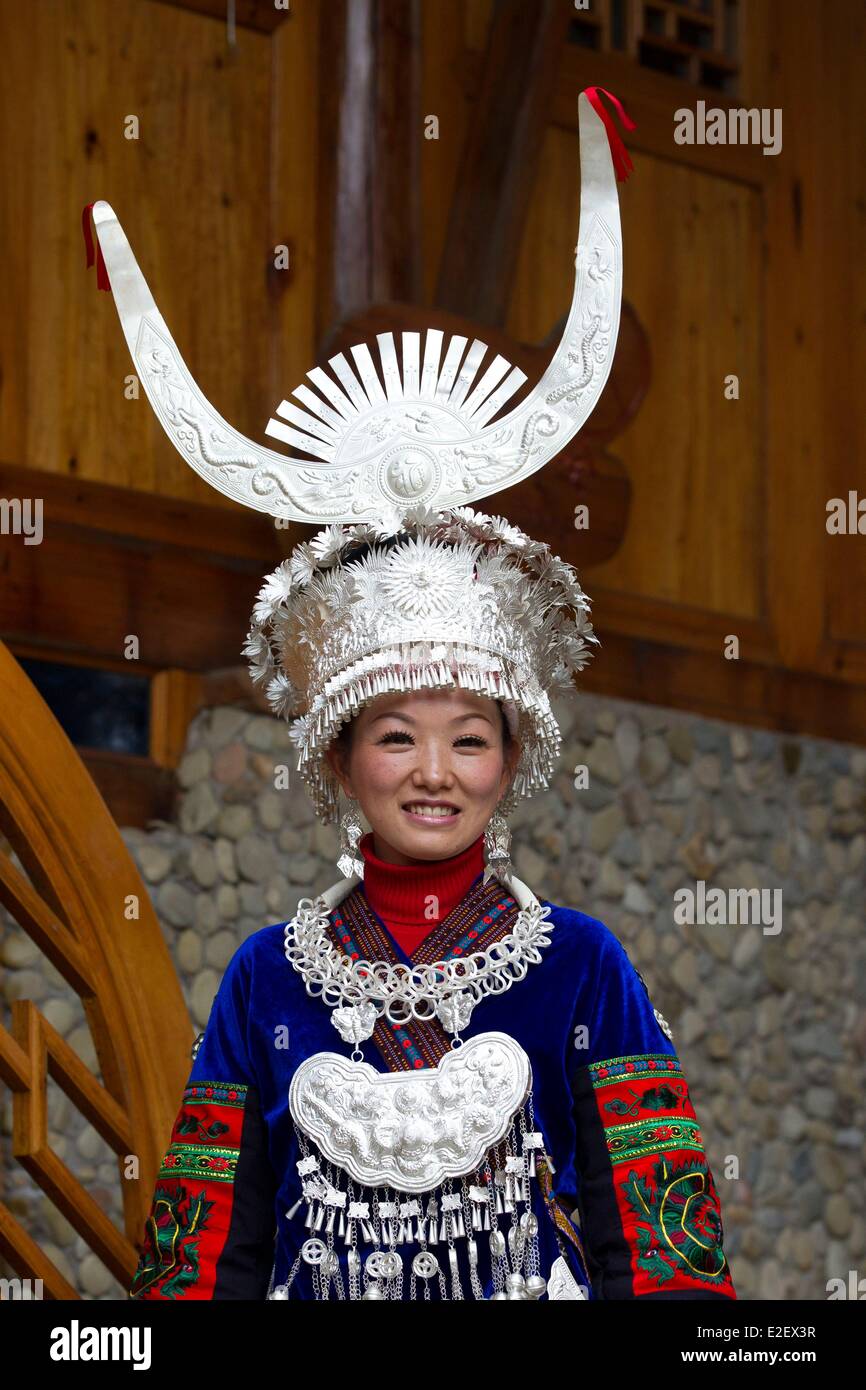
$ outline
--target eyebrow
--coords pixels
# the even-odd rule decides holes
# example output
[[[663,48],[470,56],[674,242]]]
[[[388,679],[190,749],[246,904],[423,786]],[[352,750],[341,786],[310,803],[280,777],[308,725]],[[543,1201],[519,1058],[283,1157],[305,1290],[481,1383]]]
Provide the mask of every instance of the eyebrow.
[[[411,724],[417,723],[413,717],[397,711],[386,711],[375,716],[370,721],[371,725],[383,719],[400,719]],[[455,717],[449,722],[456,723],[479,718],[492,723],[488,715],[480,711],[470,713],[466,713]]]

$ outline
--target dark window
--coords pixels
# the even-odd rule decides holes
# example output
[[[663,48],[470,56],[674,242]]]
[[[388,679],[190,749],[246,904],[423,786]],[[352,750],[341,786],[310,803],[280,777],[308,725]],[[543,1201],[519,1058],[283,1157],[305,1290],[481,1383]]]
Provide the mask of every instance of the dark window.
[[[21,659],[20,664],[72,742],[78,746],[148,757],[149,748],[149,714],[150,682],[147,676],[113,672],[85,666],[70,665],[34,659]]]

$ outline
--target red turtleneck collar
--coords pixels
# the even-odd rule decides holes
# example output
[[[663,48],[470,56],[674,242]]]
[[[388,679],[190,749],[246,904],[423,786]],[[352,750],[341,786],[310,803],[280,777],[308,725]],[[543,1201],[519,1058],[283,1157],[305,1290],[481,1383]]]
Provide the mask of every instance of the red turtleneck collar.
[[[363,887],[369,904],[382,920],[405,953],[410,956],[427,934],[450,914],[484,870],[484,839],[483,835],[458,854],[449,858],[410,865],[399,865],[383,861],[373,850],[373,832],[368,832],[360,839],[359,846],[365,865]],[[435,918],[425,917],[429,897],[438,896],[439,912]]]

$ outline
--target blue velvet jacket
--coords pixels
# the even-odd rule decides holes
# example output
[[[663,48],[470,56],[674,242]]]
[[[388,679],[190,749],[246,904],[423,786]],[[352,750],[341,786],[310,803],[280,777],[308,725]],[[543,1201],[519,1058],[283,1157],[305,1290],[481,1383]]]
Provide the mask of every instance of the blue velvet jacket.
[[[552,940],[521,982],[477,1004],[463,1037],[494,1029],[517,1039],[531,1060],[535,1128],[543,1133],[550,1164],[540,1161],[535,1197],[543,1275],[561,1254],[588,1299],[704,1299],[736,1297],[723,1247],[722,1213],[682,1069],[642,981],[616,937],[599,920],[540,899],[551,908]],[[284,955],[284,922],[255,932],[237,949],[225,972],[188,1079],[156,1185],[130,1296],[142,1299],[263,1299],[297,1267],[289,1298],[314,1298],[309,1267],[295,1259],[308,1236],[297,1164],[300,1153],[288,1104],[289,1085],[298,1065],[316,1051],[344,1051],[322,999],[311,997]],[[361,884],[330,914],[332,944],[358,958],[428,963],[488,946],[512,927],[519,907],[496,880],[484,885],[480,875],[458,907],[407,957],[368,903]],[[435,1065],[451,1044],[437,1020],[403,1029],[380,1019],[373,1037],[361,1045],[366,1060],[388,1071]],[[494,1287],[479,1266],[487,1298]]]

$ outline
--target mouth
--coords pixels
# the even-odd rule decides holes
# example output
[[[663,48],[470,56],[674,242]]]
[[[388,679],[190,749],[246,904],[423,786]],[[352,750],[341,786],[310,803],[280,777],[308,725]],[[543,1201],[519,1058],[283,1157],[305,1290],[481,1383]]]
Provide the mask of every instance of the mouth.
[[[454,824],[460,813],[460,809],[451,803],[438,801],[434,802],[416,801],[403,804],[402,810],[413,822],[436,828],[446,827]]]

